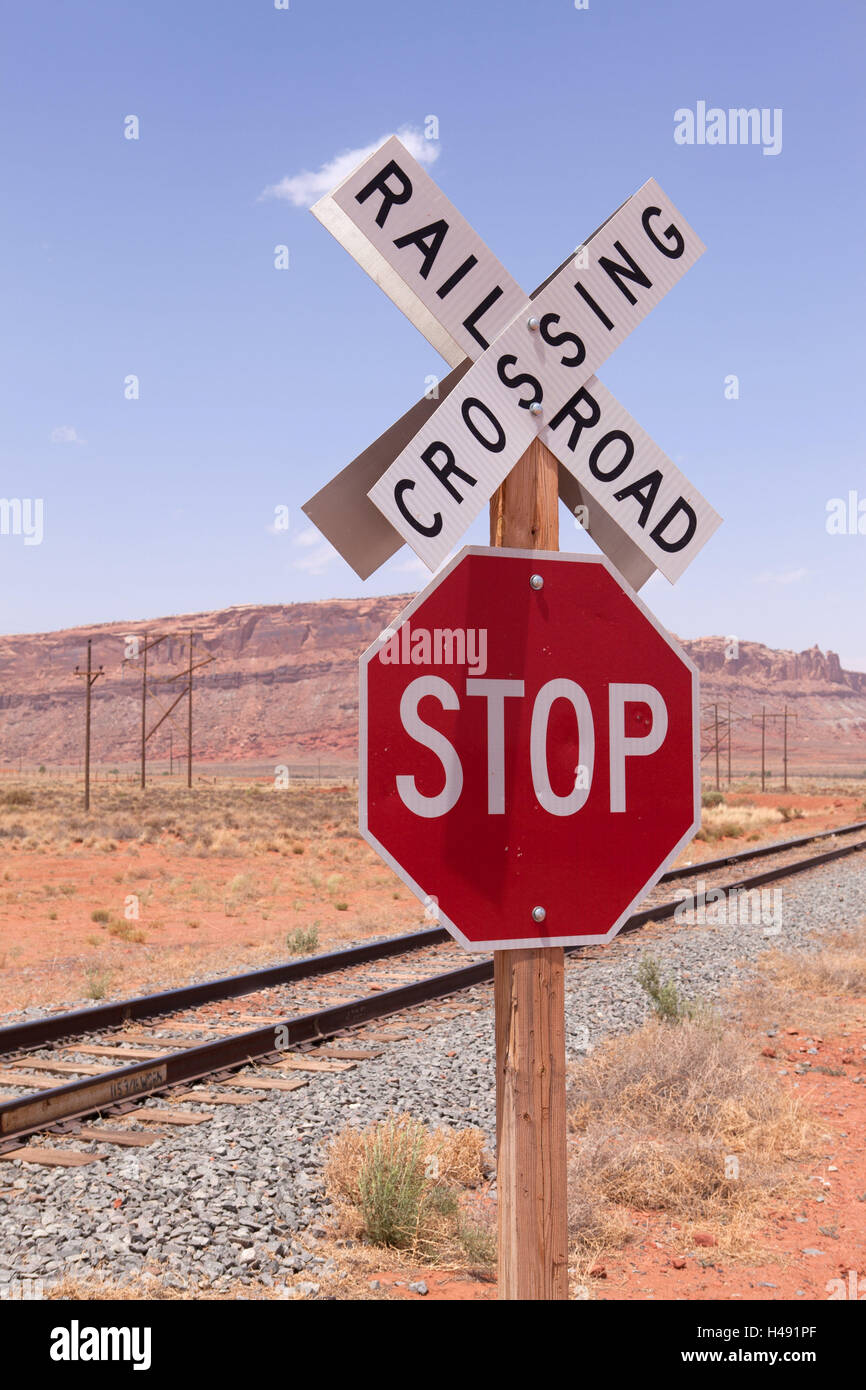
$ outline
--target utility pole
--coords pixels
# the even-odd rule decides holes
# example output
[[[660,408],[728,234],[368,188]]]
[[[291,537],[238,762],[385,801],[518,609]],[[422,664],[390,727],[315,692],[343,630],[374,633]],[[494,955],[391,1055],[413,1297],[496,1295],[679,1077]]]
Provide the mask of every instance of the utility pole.
[[[149,647],[149,635],[146,631],[144,635],[142,679],[141,725],[140,760],[140,785],[143,791],[146,786],[146,743],[147,739],[146,728],[147,673],[147,654]]]
[[[770,722],[781,721],[783,728],[783,790],[788,792],[788,719],[798,720],[798,715],[790,710],[786,702],[781,713],[771,712],[768,716],[765,706],[762,706],[761,717],[762,739],[761,743],[762,751],[762,792],[765,787],[765,755],[766,725],[768,719]],[[752,716],[754,721],[757,716]]]
[[[148,652],[173,635],[169,633],[161,633],[152,638],[149,633],[145,632],[141,643],[138,647],[134,656],[128,657],[123,661],[142,659],[141,714],[140,743],[140,786],[143,791],[146,787],[146,763],[147,743],[166,717],[165,714],[149,732],[147,728],[148,670]]]
[[[188,729],[187,772],[187,787],[192,788],[192,703],[193,681],[193,653],[194,633],[190,629],[189,636],[188,690],[188,717],[187,721]]]
[[[719,724],[718,703],[714,703],[714,710],[715,734],[715,784],[716,790],[720,790],[720,753]]]
[[[91,695],[92,687],[103,671],[101,664],[96,672],[92,671],[92,639],[87,640],[87,662],[86,671],[82,671],[77,665],[74,670],[75,676],[86,676],[85,750],[85,758],[84,762],[85,772],[84,810],[88,811],[90,807],[90,761],[91,739]]]
[[[765,771],[765,751],[766,729],[766,707],[762,705],[761,730],[761,785],[762,793],[765,789],[765,782],[766,778]]]
[[[173,730],[169,729],[170,758],[170,777],[173,776]]]
[[[732,714],[730,698],[727,703],[727,727],[728,735],[727,758],[727,777],[728,787],[730,788],[732,778],[731,761],[732,754],[731,750],[732,740]]]

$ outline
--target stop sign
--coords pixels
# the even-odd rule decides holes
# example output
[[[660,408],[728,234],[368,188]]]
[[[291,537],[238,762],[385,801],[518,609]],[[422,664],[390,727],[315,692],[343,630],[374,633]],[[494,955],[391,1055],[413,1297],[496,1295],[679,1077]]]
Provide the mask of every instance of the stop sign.
[[[468,548],[459,553],[360,659],[361,690],[360,823],[363,836],[468,950],[604,942],[611,937],[700,826],[698,679],[696,669],[604,558],[546,552]]]

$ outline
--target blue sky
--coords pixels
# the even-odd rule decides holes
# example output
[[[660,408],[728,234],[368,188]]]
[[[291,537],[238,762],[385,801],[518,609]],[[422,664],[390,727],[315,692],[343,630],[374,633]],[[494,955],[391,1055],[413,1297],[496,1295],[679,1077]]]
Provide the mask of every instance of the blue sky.
[[[819,7],[799,1],[592,0],[584,11],[569,0],[440,0],[432,7],[399,0],[292,0],[288,11],[267,0],[149,0],[148,4],[93,0],[86,5],[15,6],[6,15],[2,63],[3,253],[0,497],[44,499],[43,543],[0,534],[0,632],[20,632],[229,606],[417,589],[424,573],[406,548],[365,584],[311,532],[299,506],[423,393],[426,376],[445,372],[436,353],[303,206],[262,192],[402,128],[440,123],[431,173],[521,284],[530,288],[651,175],[706,242],[708,253],[603,367],[607,385],[726,519],[675,588],[656,576],[642,594],[663,622],[685,637],[719,632],[799,649],[815,643],[839,651],[845,666],[866,670],[866,535],[827,534],[827,501],[866,493],[863,457],[862,78],[866,9],[856,0]],[[706,106],[782,109],[782,148],[676,144],[674,111]],[[563,512],[562,548],[589,546]],[[275,507],[289,507],[289,531],[273,532]],[[274,269],[274,246],[289,246],[290,269]],[[139,400],[124,399],[124,380],[139,377]],[[727,375],[739,377],[739,400],[724,398]],[[126,116],[139,118],[139,139],[124,138]],[[480,524],[465,539],[485,542]]]

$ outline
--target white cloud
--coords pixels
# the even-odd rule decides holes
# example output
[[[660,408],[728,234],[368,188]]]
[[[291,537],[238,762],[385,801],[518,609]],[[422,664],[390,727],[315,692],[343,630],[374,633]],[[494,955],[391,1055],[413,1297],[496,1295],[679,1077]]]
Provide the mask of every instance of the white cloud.
[[[278,183],[265,187],[259,199],[276,198],[288,201],[298,207],[309,207],[343,180],[365,159],[374,153],[390,136],[386,135],[366,146],[341,152],[314,172],[307,170],[292,176],[285,176]],[[395,133],[413,156],[421,164],[432,164],[439,157],[439,142],[427,139],[417,127],[404,126]]]
[[[322,541],[322,534],[316,527],[311,525],[295,535],[293,538],[293,544],[303,547],[308,548]]]
[[[415,553],[411,553],[399,563],[393,562],[390,567],[390,572],[396,574],[406,573],[429,578],[431,573],[426,564]]]
[[[84,444],[87,442],[78,436],[75,427],[68,425],[65,425],[54,428],[51,432],[50,437],[51,443],[62,444]]]
[[[770,583],[786,585],[798,582],[807,576],[809,572],[805,567],[792,570],[777,572],[765,572],[757,576],[757,582],[764,583]]]
[[[337,551],[325,540],[317,529],[311,526],[291,538],[293,545],[298,547],[303,553],[296,556],[290,561],[293,569],[315,575],[321,574],[337,557]]]

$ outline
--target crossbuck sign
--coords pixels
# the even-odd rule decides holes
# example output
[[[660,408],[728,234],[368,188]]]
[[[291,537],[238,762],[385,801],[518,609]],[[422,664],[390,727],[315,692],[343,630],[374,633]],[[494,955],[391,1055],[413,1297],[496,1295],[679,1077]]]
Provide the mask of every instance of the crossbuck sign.
[[[539,438],[559,460],[559,495],[633,587],[638,588],[657,568],[673,583],[721,523],[719,516],[593,373],[704,252],[703,243],[651,178],[528,297],[396,137],[390,138],[312,210],[455,369],[439,385],[438,398],[422,400],[303,508],[361,576],[366,577],[406,541],[432,571],[441,564],[534,439]]]

